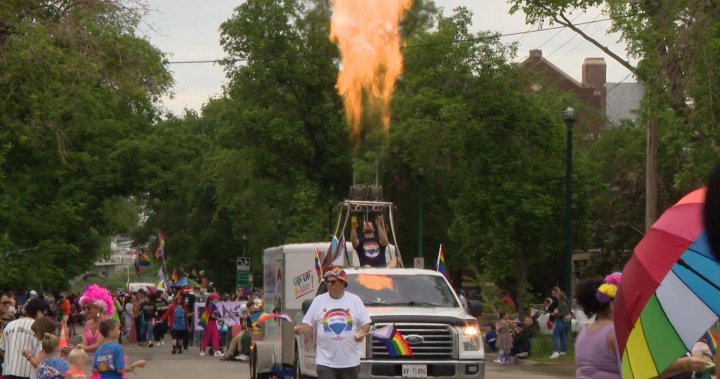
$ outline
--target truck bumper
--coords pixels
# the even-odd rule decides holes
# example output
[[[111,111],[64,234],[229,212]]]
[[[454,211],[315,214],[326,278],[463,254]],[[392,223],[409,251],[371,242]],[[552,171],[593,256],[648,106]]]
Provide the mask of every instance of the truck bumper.
[[[403,378],[403,365],[426,365],[427,369],[427,377],[447,377],[465,379],[484,379],[485,368],[484,365],[484,360],[458,360],[436,361],[386,361],[362,360],[360,366],[359,378],[385,379]]]

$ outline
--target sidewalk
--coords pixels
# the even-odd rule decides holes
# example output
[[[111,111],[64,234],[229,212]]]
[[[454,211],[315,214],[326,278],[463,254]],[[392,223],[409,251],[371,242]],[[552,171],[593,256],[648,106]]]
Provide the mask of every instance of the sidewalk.
[[[575,366],[574,357],[561,357],[555,360],[546,359],[536,360],[531,357],[530,358],[517,360],[516,364],[506,365],[521,368],[525,368],[534,371],[538,371],[565,376],[575,376]],[[493,361],[499,357],[498,353],[486,352],[485,357],[486,366],[504,366]]]

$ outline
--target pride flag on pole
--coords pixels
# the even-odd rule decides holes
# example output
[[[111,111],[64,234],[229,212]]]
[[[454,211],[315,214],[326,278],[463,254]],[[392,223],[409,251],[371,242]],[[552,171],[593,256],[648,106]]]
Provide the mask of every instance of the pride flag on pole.
[[[329,245],[322,264],[322,269],[327,269],[334,261],[336,257],[338,250],[339,242],[336,236],[333,236],[330,245]]]
[[[138,252],[137,257],[137,262],[139,266],[147,267],[151,265],[151,262],[148,256],[141,252]]]
[[[178,276],[176,270],[177,269],[173,269],[173,272],[171,278],[172,283],[174,283],[178,281]]]
[[[269,320],[274,319],[280,319],[285,320],[293,324],[293,319],[289,316],[290,315],[273,313],[258,312],[250,316],[253,327],[254,326],[261,324]]]
[[[707,331],[703,336],[704,339],[710,349],[712,354],[714,355],[717,350],[718,344],[718,336],[714,333],[711,331]]]
[[[323,273],[323,269],[321,264],[319,255],[321,254],[319,252],[316,247],[315,254],[314,263],[317,276],[320,281],[322,278]]]
[[[166,288],[166,282],[167,280],[163,267],[161,266],[158,273],[157,280],[158,284],[155,286],[159,289],[161,289],[165,290]]]
[[[446,266],[444,252],[441,244],[440,246],[438,256],[436,264],[436,271],[440,272],[441,273],[447,278],[449,278],[449,274]]]
[[[162,259],[165,253],[164,251],[165,239],[164,235],[160,232],[158,235],[159,242],[157,247],[155,251],[155,255],[156,259]]]
[[[412,349],[399,331],[392,325],[387,325],[389,326],[382,327],[370,332],[373,337],[385,345],[391,358],[400,357],[409,357],[413,355]]]

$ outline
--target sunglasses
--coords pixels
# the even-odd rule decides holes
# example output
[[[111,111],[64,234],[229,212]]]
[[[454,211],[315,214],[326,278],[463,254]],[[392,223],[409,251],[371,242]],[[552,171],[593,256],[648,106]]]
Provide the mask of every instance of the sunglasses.
[[[326,280],[326,283],[329,285],[341,282],[340,280]]]
[[[13,303],[10,301],[4,301],[0,304],[5,305],[10,305]]]

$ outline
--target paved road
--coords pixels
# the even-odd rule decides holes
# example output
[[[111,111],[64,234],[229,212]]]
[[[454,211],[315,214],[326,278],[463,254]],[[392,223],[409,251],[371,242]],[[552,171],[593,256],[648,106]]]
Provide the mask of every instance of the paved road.
[[[144,359],[149,362],[147,368],[137,370],[137,376],[130,374],[127,378],[150,379],[163,379],[167,378],[182,379],[249,379],[249,371],[247,363],[229,361],[221,361],[217,358],[208,356],[200,357],[198,348],[192,347],[182,355],[172,355],[168,346],[162,347],[144,348],[126,344],[125,348],[131,362],[137,359]],[[536,365],[501,366],[490,362],[486,368],[486,378],[491,379],[531,378],[538,379],[570,378],[574,377],[568,368],[542,366]]]

